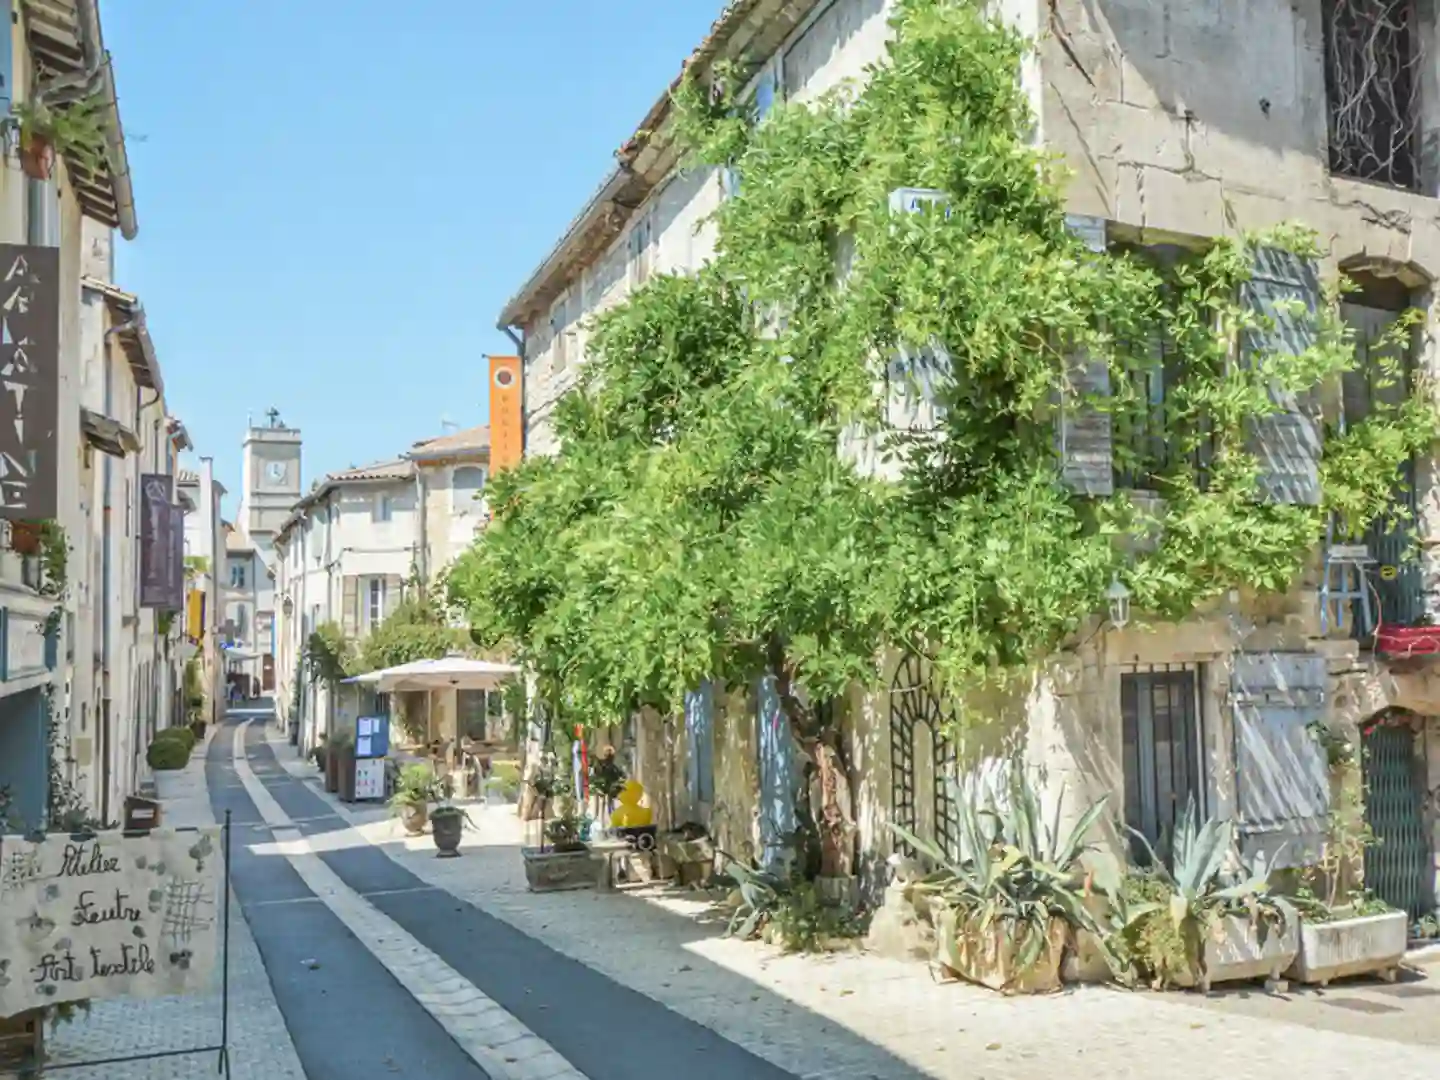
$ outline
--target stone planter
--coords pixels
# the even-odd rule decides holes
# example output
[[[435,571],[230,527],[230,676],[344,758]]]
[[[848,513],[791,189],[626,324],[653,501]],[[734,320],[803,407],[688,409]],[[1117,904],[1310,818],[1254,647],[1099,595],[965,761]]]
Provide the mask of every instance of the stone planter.
[[[1205,975],[1199,979],[1181,974],[1174,978],[1175,985],[1186,987],[1198,986],[1206,994],[1215,983],[1265,979],[1268,988],[1282,993],[1285,987],[1282,976],[1299,954],[1299,917],[1293,909],[1285,907],[1285,926],[1270,926],[1262,944],[1257,927],[1246,917],[1229,916],[1219,922],[1214,934],[1205,941]]]
[[[431,818],[432,832],[433,839],[438,852],[438,857],[447,858],[458,857],[460,844],[466,819],[463,813],[438,813]]]
[[[685,886],[706,884],[713,875],[715,853],[712,841],[703,837],[688,842],[672,835],[662,835],[658,842],[658,876],[663,879],[672,879]]]
[[[597,862],[588,849],[558,852],[552,849],[522,848],[527,883],[531,891],[539,892],[594,888],[599,884],[599,875],[605,871],[603,860]]]
[[[1287,977],[1302,983],[1327,986],[1332,979],[1361,975],[1377,974],[1388,981],[1394,981],[1407,947],[1408,918],[1404,912],[1396,911],[1377,915],[1350,918],[1320,923],[1302,922],[1299,931],[1299,953],[1286,972]]]
[[[1007,939],[1004,925],[994,925],[984,930],[972,931],[958,923],[956,912],[949,908],[939,908],[934,911],[938,962],[963,979],[1003,993],[1037,994],[1057,991],[1061,986],[1060,968],[1069,936],[1067,925],[1061,919],[1051,919],[1047,931],[1047,941],[1033,967],[1023,971],[1018,969],[1015,943]]]

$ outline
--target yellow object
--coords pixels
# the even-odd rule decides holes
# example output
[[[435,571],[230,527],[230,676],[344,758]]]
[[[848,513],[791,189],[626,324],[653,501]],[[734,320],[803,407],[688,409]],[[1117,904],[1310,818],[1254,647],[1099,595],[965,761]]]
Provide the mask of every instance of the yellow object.
[[[619,804],[612,812],[610,818],[611,826],[615,828],[633,828],[653,825],[653,814],[650,808],[640,804],[644,794],[643,786],[635,780],[628,779],[618,797]]]

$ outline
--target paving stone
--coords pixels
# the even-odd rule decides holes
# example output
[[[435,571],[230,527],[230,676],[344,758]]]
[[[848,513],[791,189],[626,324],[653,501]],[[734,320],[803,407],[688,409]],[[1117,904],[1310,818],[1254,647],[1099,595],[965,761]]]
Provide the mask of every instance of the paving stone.
[[[436,860],[428,838],[410,839],[382,812],[331,802],[361,833],[416,876],[667,1006],[796,1075],[817,1080],[850,1080],[868,1076],[892,1080],[1043,1080],[1080,1073],[1124,1079],[1168,1076],[1181,1061],[1188,1080],[1272,1080],[1277,1076],[1324,1078],[1440,1076],[1440,997],[1386,998],[1373,985],[1329,996],[1370,997],[1401,1009],[1395,1016],[1373,1016],[1341,1008],[1310,992],[1275,1000],[1256,990],[1217,995],[1132,993],[1105,987],[1078,988],[1047,998],[1008,998],[961,984],[936,985],[924,965],[851,952],[826,957],[786,956],[771,948],[723,937],[724,921],[703,897],[653,890],[610,895],[587,891],[531,894],[526,887],[519,850],[525,832],[512,807],[471,807],[477,828],[462,838],[462,859]],[[275,755],[296,775],[308,780],[314,772],[279,744]]]

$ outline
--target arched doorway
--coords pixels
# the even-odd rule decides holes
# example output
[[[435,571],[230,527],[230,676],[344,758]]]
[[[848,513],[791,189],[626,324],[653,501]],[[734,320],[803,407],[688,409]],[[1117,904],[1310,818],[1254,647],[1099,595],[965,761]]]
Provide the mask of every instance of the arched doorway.
[[[1434,904],[1430,846],[1425,835],[1423,812],[1424,790],[1418,771],[1416,716],[1405,710],[1390,708],[1362,724],[1363,774],[1365,793],[1365,820],[1376,840],[1364,853],[1365,886],[1388,904],[1417,918],[1429,912]]]
[[[891,822],[924,839],[933,839],[942,850],[953,855],[956,850],[954,795],[951,784],[955,774],[956,756],[954,744],[945,735],[946,726],[953,727],[954,711],[936,692],[928,659],[911,653],[902,660],[892,678],[890,696],[891,775],[892,793]],[[896,838],[897,849],[914,856],[911,846]]]

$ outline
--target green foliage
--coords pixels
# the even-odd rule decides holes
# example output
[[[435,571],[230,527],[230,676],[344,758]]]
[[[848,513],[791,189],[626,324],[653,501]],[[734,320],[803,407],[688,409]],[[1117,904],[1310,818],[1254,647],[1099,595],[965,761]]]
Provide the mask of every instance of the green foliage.
[[[719,210],[717,256],[691,276],[656,276],[592,324],[581,382],[554,410],[562,451],[496,475],[489,490],[495,520],[448,574],[449,599],[467,611],[477,643],[505,648],[535,674],[542,700],[564,703],[564,720],[605,727],[643,704],[670,711],[706,677],[741,686],[772,670],[791,721],[803,729],[812,721],[792,690],[801,683],[816,701],[878,676],[875,658],[886,645],[927,654],[957,690],[1024,673],[1098,614],[1113,575],[1126,580],[1137,617],[1176,618],[1232,588],[1288,589],[1333,511],[1352,532],[1386,508],[1399,464],[1435,434],[1420,388],[1405,406],[1380,410],[1326,444],[1321,508],[1261,503],[1248,436],[1257,419],[1275,412],[1270,387],[1306,390],[1354,365],[1354,350],[1329,311],[1316,344],[1299,355],[1258,352],[1266,321],[1241,302],[1254,252],[1233,239],[1162,265],[1140,253],[1091,254],[1066,228],[1059,171],[1031,139],[1031,115],[1015,72],[1028,43],[969,1],[900,0],[887,62],[872,71],[864,91],[776,107],[758,126],[735,96],[740,73],[725,69],[712,88],[687,79],[676,92],[678,134],[697,166],[733,166],[742,183]],[[1077,500],[1059,483],[1055,447],[1056,403],[1079,351],[1107,359],[1115,394],[1106,404],[1120,430],[1151,407],[1134,392],[1135,378],[1160,362],[1150,342],[1162,337],[1186,376],[1164,407],[1173,465],[1150,464],[1164,504],[1153,522],[1126,498]],[[937,431],[923,436],[887,428],[874,390],[885,358],[921,342],[946,342],[953,372]],[[946,212],[890,213],[887,195],[904,185],[946,192]],[[903,467],[892,481],[847,460],[867,445]],[[1127,556],[1118,536],[1142,531],[1159,537],[1154,550]],[[1293,228],[1262,239],[1301,252],[1314,242]]]
[[[169,729],[159,734],[151,743],[147,752],[147,762],[153,770],[182,770],[188,763],[193,745],[193,735],[187,740],[174,737],[166,737],[169,731],[182,729]],[[188,729],[183,729],[189,736]]]
[[[1271,928],[1285,926],[1286,914],[1270,893],[1266,872],[1245,872],[1228,884],[1224,866],[1233,846],[1233,823],[1215,818],[1201,822],[1192,799],[1176,824],[1170,863],[1162,861],[1140,832],[1129,830],[1141,843],[1149,856],[1148,880],[1140,890],[1158,906],[1133,921],[1129,939],[1138,975],[1158,987],[1169,985],[1180,971],[1188,971],[1197,983],[1206,972],[1205,943],[1222,919],[1232,916],[1246,918],[1256,927],[1262,942]],[[1174,935],[1155,926],[1153,920],[1167,920]],[[1177,966],[1176,938],[1184,957],[1184,968]]]
[[[35,100],[21,102],[12,106],[11,113],[19,125],[22,141],[27,142],[38,137],[50,142],[59,156],[93,174],[101,173],[106,167],[109,132],[108,107],[103,95],[96,93],[63,105],[51,105]]]
[[[727,856],[726,873],[735,882],[734,907],[726,935],[745,939],[761,937],[789,952],[819,952],[832,948],[837,941],[864,936],[868,920],[845,908],[826,902],[814,882],[799,877],[785,878]]]
[[[556,814],[544,824],[543,835],[550,843],[551,849],[557,853],[584,850],[586,845],[581,839],[584,819],[573,797],[565,793],[557,799]]]
[[[184,556],[184,565],[187,571],[194,574],[201,575],[208,573],[210,562],[208,557],[193,555]]]
[[[395,789],[389,801],[390,808],[397,813],[402,809],[414,806],[424,806],[441,801],[445,796],[444,788],[429,765],[416,763],[402,767]]]
[[[595,795],[610,801],[618,798],[627,780],[625,772],[618,760],[614,746],[606,746],[596,754],[590,765],[589,774],[589,790]]]
[[[423,594],[405,599],[360,642],[358,660],[355,665],[358,670],[372,671],[424,659],[436,659],[463,648],[469,643],[468,634],[449,625],[442,608]]]
[[[307,643],[306,656],[316,679],[333,687],[350,673],[355,661],[355,649],[336,622],[326,622],[318,625],[311,633]]]
[[[1108,948],[1108,934],[1086,904],[1088,886],[1080,858],[1090,850],[1085,838],[1109,803],[1103,798],[1089,807],[1066,834],[1059,829],[1062,807],[1057,803],[1054,818],[1048,822],[1042,813],[1039,778],[1018,759],[1011,759],[1002,785],[988,788],[979,784],[973,796],[955,798],[960,856],[952,857],[936,845],[892,824],[893,832],[930,862],[932,869],[917,888],[933,897],[933,902],[955,911],[957,934],[999,932],[1015,948],[1015,977],[1029,973],[1045,954],[1052,920],[1061,919],[1072,931],[1087,930]]]

